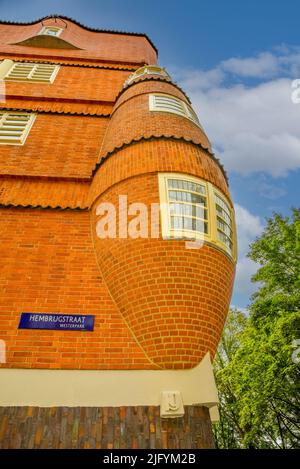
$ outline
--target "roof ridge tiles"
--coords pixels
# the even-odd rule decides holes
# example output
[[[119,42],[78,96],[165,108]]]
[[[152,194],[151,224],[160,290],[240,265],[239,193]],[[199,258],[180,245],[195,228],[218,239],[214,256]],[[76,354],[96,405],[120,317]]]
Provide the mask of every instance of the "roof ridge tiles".
[[[155,134],[150,134],[146,136],[145,135],[138,137],[132,138],[130,141],[124,142],[118,146],[116,146],[111,150],[110,150],[104,155],[100,159],[96,164],[92,172],[92,176],[93,178],[98,169],[107,158],[117,151],[119,151],[124,148],[132,144],[138,143],[142,141],[146,141],[160,139],[166,139],[187,142],[199,147],[207,153],[209,157],[213,159],[220,168],[228,185],[229,183],[227,174],[223,166],[220,161],[215,155],[209,148],[204,146],[201,142],[196,142],[191,138],[187,138],[183,136],[177,136],[173,134],[159,134],[161,135]]]
[[[131,32],[122,31],[118,30],[102,29],[90,27],[85,25],[74,19],[64,15],[55,14],[51,14],[37,19],[29,22],[21,22],[5,20],[0,20],[0,24],[7,24],[24,26],[27,25],[32,25],[51,18],[56,19],[60,18],[63,20],[69,21],[89,31],[94,32],[123,35],[140,36],[146,38],[157,54],[158,54],[158,50],[152,41],[147,34],[143,33]]]

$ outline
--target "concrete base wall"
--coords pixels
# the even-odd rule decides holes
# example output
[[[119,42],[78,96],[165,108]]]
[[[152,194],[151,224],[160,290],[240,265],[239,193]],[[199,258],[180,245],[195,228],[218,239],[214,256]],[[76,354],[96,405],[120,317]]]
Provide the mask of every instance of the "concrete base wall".
[[[195,406],[185,406],[185,414],[183,418],[167,419],[161,419],[159,406],[96,407],[0,407],[0,449],[15,448],[33,449],[44,448],[62,449],[67,448],[79,448],[128,449],[132,448],[145,449],[182,449],[213,448],[214,444],[211,424],[208,407]]]

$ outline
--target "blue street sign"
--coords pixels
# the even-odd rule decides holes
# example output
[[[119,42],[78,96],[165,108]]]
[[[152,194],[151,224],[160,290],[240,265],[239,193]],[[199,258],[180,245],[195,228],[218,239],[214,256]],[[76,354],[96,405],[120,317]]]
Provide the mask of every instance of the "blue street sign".
[[[42,329],[61,330],[84,331],[94,331],[94,315],[86,315],[42,313],[28,313],[22,312],[18,328],[21,329]]]

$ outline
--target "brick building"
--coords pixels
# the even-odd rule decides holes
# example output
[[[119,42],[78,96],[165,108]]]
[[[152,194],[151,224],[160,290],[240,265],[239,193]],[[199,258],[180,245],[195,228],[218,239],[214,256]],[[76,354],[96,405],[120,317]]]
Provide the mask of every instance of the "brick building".
[[[0,208],[1,228],[0,260],[0,334],[3,362],[0,366],[0,447],[22,448],[192,448],[213,446],[210,421],[217,418],[217,396],[211,364],[224,325],[232,291],[236,256],[236,244],[233,207],[224,170],[212,151],[210,143],[185,93],[157,63],[157,51],[147,35],[92,29],[68,18],[52,16],[26,24],[0,22],[0,76],[3,90],[0,106]],[[87,318],[92,317],[92,330],[76,330],[76,322]],[[21,314],[27,313],[28,324],[22,328]]]

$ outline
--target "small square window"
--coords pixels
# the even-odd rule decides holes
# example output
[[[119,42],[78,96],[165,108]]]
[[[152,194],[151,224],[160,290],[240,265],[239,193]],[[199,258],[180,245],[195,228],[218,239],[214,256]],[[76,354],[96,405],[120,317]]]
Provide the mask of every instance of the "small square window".
[[[58,27],[46,26],[47,27],[43,27],[39,34],[42,35],[56,36],[56,37],[60,36],[60,35],[63,30],[63,29]]]

